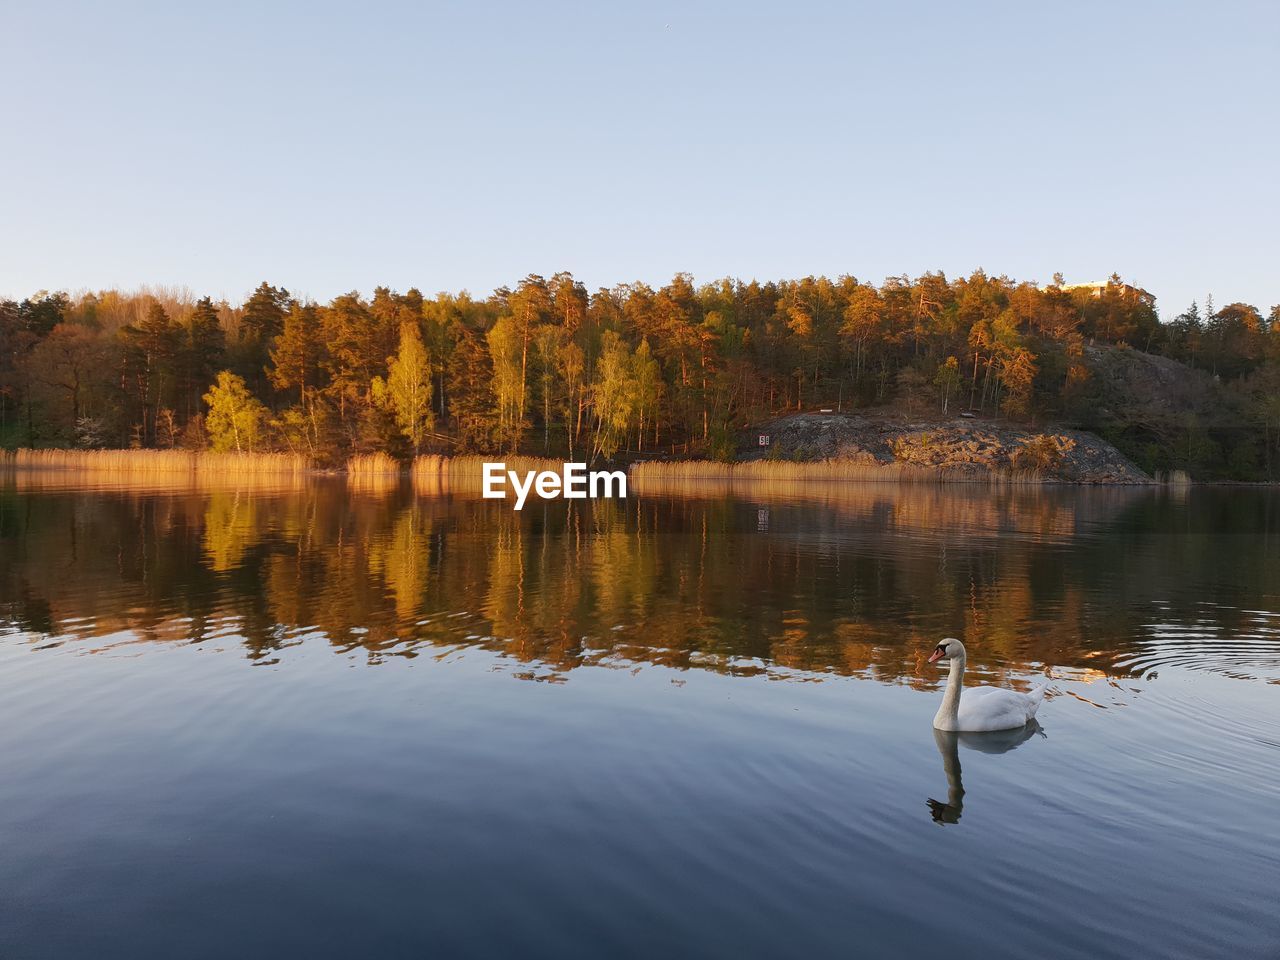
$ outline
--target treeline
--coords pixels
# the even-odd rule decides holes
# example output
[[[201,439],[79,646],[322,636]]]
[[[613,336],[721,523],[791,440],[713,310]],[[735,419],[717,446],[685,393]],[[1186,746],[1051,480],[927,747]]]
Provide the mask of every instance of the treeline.
[[[321,305],[264,282],[240,305],[177,290],[107,291],[77,295],[42,292],[20,302],[0,299],[0,442],[7,446],[288,450],[327,464],[378,451],[401,459],[420,453],[513,452],[591,459],[650,453],[731,457],[742,425],[786,411],[835,406],[845,410],[890,403],[951,413],[957,409],[1099,429],[1149,469],[1188,469],[1202,475],[1270,479],[1280,467],[1280,307],[1266,316],[1247,304],[1193,306],[1162,325],[1149,296],[1114,277],[1102,287],[1039,286],[979,272],[954,280],[937,273],[870,284],[850,276],[761,283],[727,279],[699,286],[683,273],[658,290],[639,283],[589,292],[569,274],[531,276],[486,298],[377,288],[370,299],[352,291]],[[1126,420],[1123,411],[1107,410],[1088,356],[1089,344],[1111,344],[1168,356],[1203,372],[1204,402],[1169,417]]]

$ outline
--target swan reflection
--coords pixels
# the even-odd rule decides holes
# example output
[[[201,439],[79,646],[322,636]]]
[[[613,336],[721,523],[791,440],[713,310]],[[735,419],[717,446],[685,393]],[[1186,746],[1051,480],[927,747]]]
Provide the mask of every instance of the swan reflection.
[[[1023,727],[1017,729],[982,733],[945,731],[934,728],[933,733],[942,762],[948,785],[946,802],[931,798],[927,802],[933,821],[940,824],[957,824],[962,816],[964,791],[959,754],[959,746],[989,754],[1001,754],[1011,751],[1036,735],[1045,736],[1041,725],[1034,719]]]

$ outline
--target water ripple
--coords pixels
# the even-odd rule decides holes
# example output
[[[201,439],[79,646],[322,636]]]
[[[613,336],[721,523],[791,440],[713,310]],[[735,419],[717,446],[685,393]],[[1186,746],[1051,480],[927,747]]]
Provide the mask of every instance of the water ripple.
[[[1110,661],[1114,669],[1151,677],[1165,668],[1211,672],[1238,679],[1280,683],[1280,613],[1255,610],[1237,610],[1215,603],[1215,617],[1184,620],[1159,619],[1146,624],[1144,631],[1134,638],[1134,649],[1119,654]]]

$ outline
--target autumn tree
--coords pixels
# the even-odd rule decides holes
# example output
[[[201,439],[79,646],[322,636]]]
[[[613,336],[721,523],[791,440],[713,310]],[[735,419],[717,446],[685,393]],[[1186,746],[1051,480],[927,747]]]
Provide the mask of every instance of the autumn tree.
[[[852,357],[852,376],[856,387],[862,383],[870,345],[878,341],[883,319],[883,304],[877,290],[869,284],[858,284],[851,293],[842,315],[842,322],[838,333],[849,346]]]
[[[493,389],[497,399],[498,424],[497,431],[504,444],[514,451],[527,426],[523,414],[525,404],[527,348],[522,324],[509,314],[500,318],[486,335],[493,372]]]
[[[513,322],[512,327],[513,335],[519,347],[519,367],[518,388],[512,386],[510,390],[515,402],[515,422],[523,423],[526,405],[530,348],[537,327],[548,320],[552,305],[551,292],[545,280],[538,275],[530,274],[518,286],[508,299],[508,308]]]
[[[1020,347],[1015,347],[1002,360],[999,374],[1000,380],[1007,392],[1003,403],[1006,414],[1025,415],[1030,412],[1033,386],[1037,370],[1034,354],[1030,350]]]
[[[550,440],[553,412],[561,408],[560,398],[565,389],[561,379],[560,355],[569,342],[568,334],[563,326],[548,324],[540,327],[535,333],[534,346],[537,373],[536,380],[543,424],[543,453],[550,453]]]
[[[216,452],[252,452],[260,447],[268,413],[266,407],[250,393],[244,380],[239,376],[225,370],[217,374],[216,382],[203,397],[208,407],[206,425],[212,449]]]
[[[942,400],[942,413],[947,414],[950,397],[959,389],[961,381],[958,358],[954,356],[948,356],[944,362],[939,365],[933,379],[933,384],[937,388]]]
[[[661,398],[662,382],[659,364],[652,356],[647,339],[642,339],[631,359],[631,380],[634,399],[637,450],[644,450],[646,433],[649,426],[657,423],[659,418],[659,403]]]
[[[601,355],[597,367],[597,377],[593,387],[593,399],[596,417],[596,428],[593,443],[593,456],[612,457],[618,450],[626,435],[635,411],[636,401],[632,358],[623,339],[612,331],[606,331],[603,338]]]
[[[449,409],[459,449],[464,452],[492,452],[499,448],[499,406],[494,387],[494,367],[491,355],[482,337],[465,325],[459,324],[454,327],[455,347],[450,357],[446,382],[450,397]]]
[[[571,460],[580,437],[585,412],[590,401],[584,350],[572,339],[560,345],[555,360],[559,379],[563,389],[561,397],[567,448]]]
[[[374,378],[372,388],[373,398],[392,412],[397,425],[417,455],[435,419],[431,405],[432,387],[430,363],[416,322],[404,322],[401,326],[399,350],[388,362],[388,375],[385,380],[379,376]]]
[[[338,464],[354,451],[422,449],[427,435],[457,451],[519,450],[601,456],[662,446],[699,455],[730,455],[742,426],[800,406],[937,401],[945,413],[963,390],[972,409],[1020,418],[1055,417],[1070,425],[1102,429],[1151,469],[1189,468],[1214,477],[1262,476],[1280,458],[1276,426],[1264,397],[1280,364],[1280,308],[1267,315],[1239,301],[1218,309],[1204,301],[1165,324],[1158,323],[1150,296],[1115,277],[1103,286],[1071,287],[1060,276],[1044,287],[977,270],[951,279],[936,271],[867,283],[850,276],[771,281],[721,279],[699,285],[682,273],[658,289],[634,282],[587,291],[566,271],[544,280],[535,273],[484,298],[376,288],[368,301],[354,291],[322,304],[295,302],[284,289],[262,284],[236,309],[176,288],[67,294],[40,292],[24,300],[0,300],[0,443],[129,443],[143,446],[205,443],[201,396],[220,370],[238,374],[249,397],[273,411],[270,438],[263,419],[256,439]],[[1104,366],[1122,358],[1108,344],[1167,355],[1202,370],[1179,372],[1180,391],[1205,393],[1183,415],[1126,411]]]
[[[78,421],[102,412],[107,403],[112,367],[110,344],[83,326],[60,323],[36,344],[29,359],[32,384],[37,402],[47,400],[42,417],[48,439],[73,439]]]

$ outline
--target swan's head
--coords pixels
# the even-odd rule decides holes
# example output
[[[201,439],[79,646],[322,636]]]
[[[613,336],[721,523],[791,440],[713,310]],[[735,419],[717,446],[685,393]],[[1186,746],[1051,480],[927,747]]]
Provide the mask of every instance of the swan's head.
[[[944,659],[953,659],[965,657],[965,649],[960,640],[953,638],[944,638],[935,648],[928,658],[928,663],[935,663]]]

